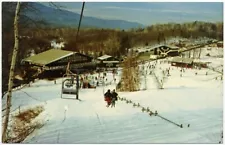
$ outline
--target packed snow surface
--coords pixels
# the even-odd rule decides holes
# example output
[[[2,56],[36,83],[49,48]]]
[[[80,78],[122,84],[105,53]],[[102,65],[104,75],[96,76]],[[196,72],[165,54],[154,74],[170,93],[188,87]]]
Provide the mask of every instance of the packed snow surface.
[[[25,108],[34,105],[40,104],[44,106],[45,110],[37,119],[44,121],[44,125],[41,129],[37,130],[27,137],[24,143],[81,143],[220,143],[223,124],[223,83],[221,79],[221,74],[208,69],[184,69],[184,72],[181,72],[181,68],[173,67],[166,61],[159,61],[157,63],[152,61],[150,65],[157,64],[154,70],[146,67],[149,63],[144,64],[145,68],[141,77],[141,90],[136,92],[118,92],[119,96],[140,104],[143,107],[147,107],[154,112],[157,111],[161,116],[178,124],[183,124],[183,129],[157,116],[149,116],[149,114],[141,111],[141,107],[133,107],[133,104],[128,104],[124,101],[117,100],[115,108],[107,108],[103,95],[108,89],[115,89],[116,85],[121,77],[121,70],[116,77],[115,83],[111,72],[107,72],[107,80],[109,85],[105,86],[100,86],[95,89],[79,89],[79,100],[71,99],[61,99],[61,88],[62,78],[58,79],[56,85],[53,81],[39,80],[27,87],[13,92],[12,104],[12,109],[15,114],[17,108],[20,106]],[[158,89],[158,85],[154,77],[149,71],[153,71],[160,80],[163,80],[163,89]],[[214,58],[209,59],[222,65],[222,59]],[[168,76],[163,74],[162,71],[170,68],[170,75]],[[2,107],[5,108],[5,98],[4,96]],[[63,95],[67,97],[76,97],[72,95]],[[146,77],[143,76],[146,72]]]

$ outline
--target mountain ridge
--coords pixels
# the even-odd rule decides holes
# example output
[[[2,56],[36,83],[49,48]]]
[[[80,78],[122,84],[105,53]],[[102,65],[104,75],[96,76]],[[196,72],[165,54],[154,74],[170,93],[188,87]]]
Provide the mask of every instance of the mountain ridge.
[[[32,2],[32,7],[35,7],[38,11],[38,16],[37,13],[28,12],[27,15],[32,18],[37,19],[43,20],[49,24],[49,25],[59,27],[77,27],[79,22],[80,16],[80,14],[66,10],[62,9],[58,9],[51,7],[46,6],[36,2]],[[87,16],[83,16],[81,24],[81,27],[91,27],[102,28],[121,29],[128,29],[135,28],[144,27],[144,25],[139,23],[126,21],[124,20],[112,20],[102,19],[94,17]]]

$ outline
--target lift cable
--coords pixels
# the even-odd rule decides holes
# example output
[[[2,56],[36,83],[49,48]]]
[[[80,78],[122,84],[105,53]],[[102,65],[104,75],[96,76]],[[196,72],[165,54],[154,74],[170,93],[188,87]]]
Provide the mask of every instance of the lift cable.
[[[85,2],[83,2],[82,7],[80,18],[77,32],[76,36],[76,40],[75,42],[77,45],[78,36],[79,32],[82,19],[83,15],[83,13]]]

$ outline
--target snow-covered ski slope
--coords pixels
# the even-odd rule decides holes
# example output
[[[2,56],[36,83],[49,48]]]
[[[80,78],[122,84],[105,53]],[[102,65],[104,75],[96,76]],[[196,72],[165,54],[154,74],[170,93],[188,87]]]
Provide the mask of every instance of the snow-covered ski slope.
[[[27,137],[24,143],[116,143],[219,143],[221,140],[221,134],[223,127],[223,83],[219,76],[217,80],[214,78],[221,75],[208,69],[185,69],[180,78],[180,68],[172,67],[168,62],[163,63],[158,62],[154,71],[160,79],[163,70],[170,68],[170,74],[164,83],[164,89],[158,89],[154,76],[149,74],[151,70],[147,68],[146,83],[145,87],[144,75],[141,78],[142,82],[141,87],[147,89],[135,92],[119,92],[119,96],[140,104],[142,107],[147,107],[154,112],[157,110],[160,115],[178,124],[183,124],[183,129],[156,116],[149,116],[148,113],[141,111],[141,107],[133,107],[133,104],[128,104],[124,101],[116,101],[116,108],[107,108],[104,100],[103,93],[110,89],[114,89],[120,78],[121,71],[117,76],[117,81],[115,84],[113,81],[112,73],[107,73],[108,82],[112,82],[112,84],[104,87],[100,86],[95,89],[81,89],[79,93],[80,101],[71,99],[60,99],[62,79],[58,79],[56,84],[52,81],[38,80],[29,87],[13,92],[12,106],[11,110],[15,110],[19,106],[26,107],[40,104],[44,106],[45,110],[38,118],[46,123],[41,129],[37,130]],[[3,108],[5,108],[5,97],[3,100]],[[211,58],[212,61],[219,58]],[[196,71],[199,74],[195,75]]]

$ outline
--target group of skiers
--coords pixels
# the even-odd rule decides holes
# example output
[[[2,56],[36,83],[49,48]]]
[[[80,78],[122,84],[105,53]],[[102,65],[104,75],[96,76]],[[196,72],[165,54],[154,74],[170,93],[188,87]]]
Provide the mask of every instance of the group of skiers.
[[[110,88],[104,95],[105,100],[107,103],[106,107],[109,107],[111,104],[111,107],[115,107],[115,103],[118,99],[118,95],[115,90],[114,88],[112,92],[111,93]]]

